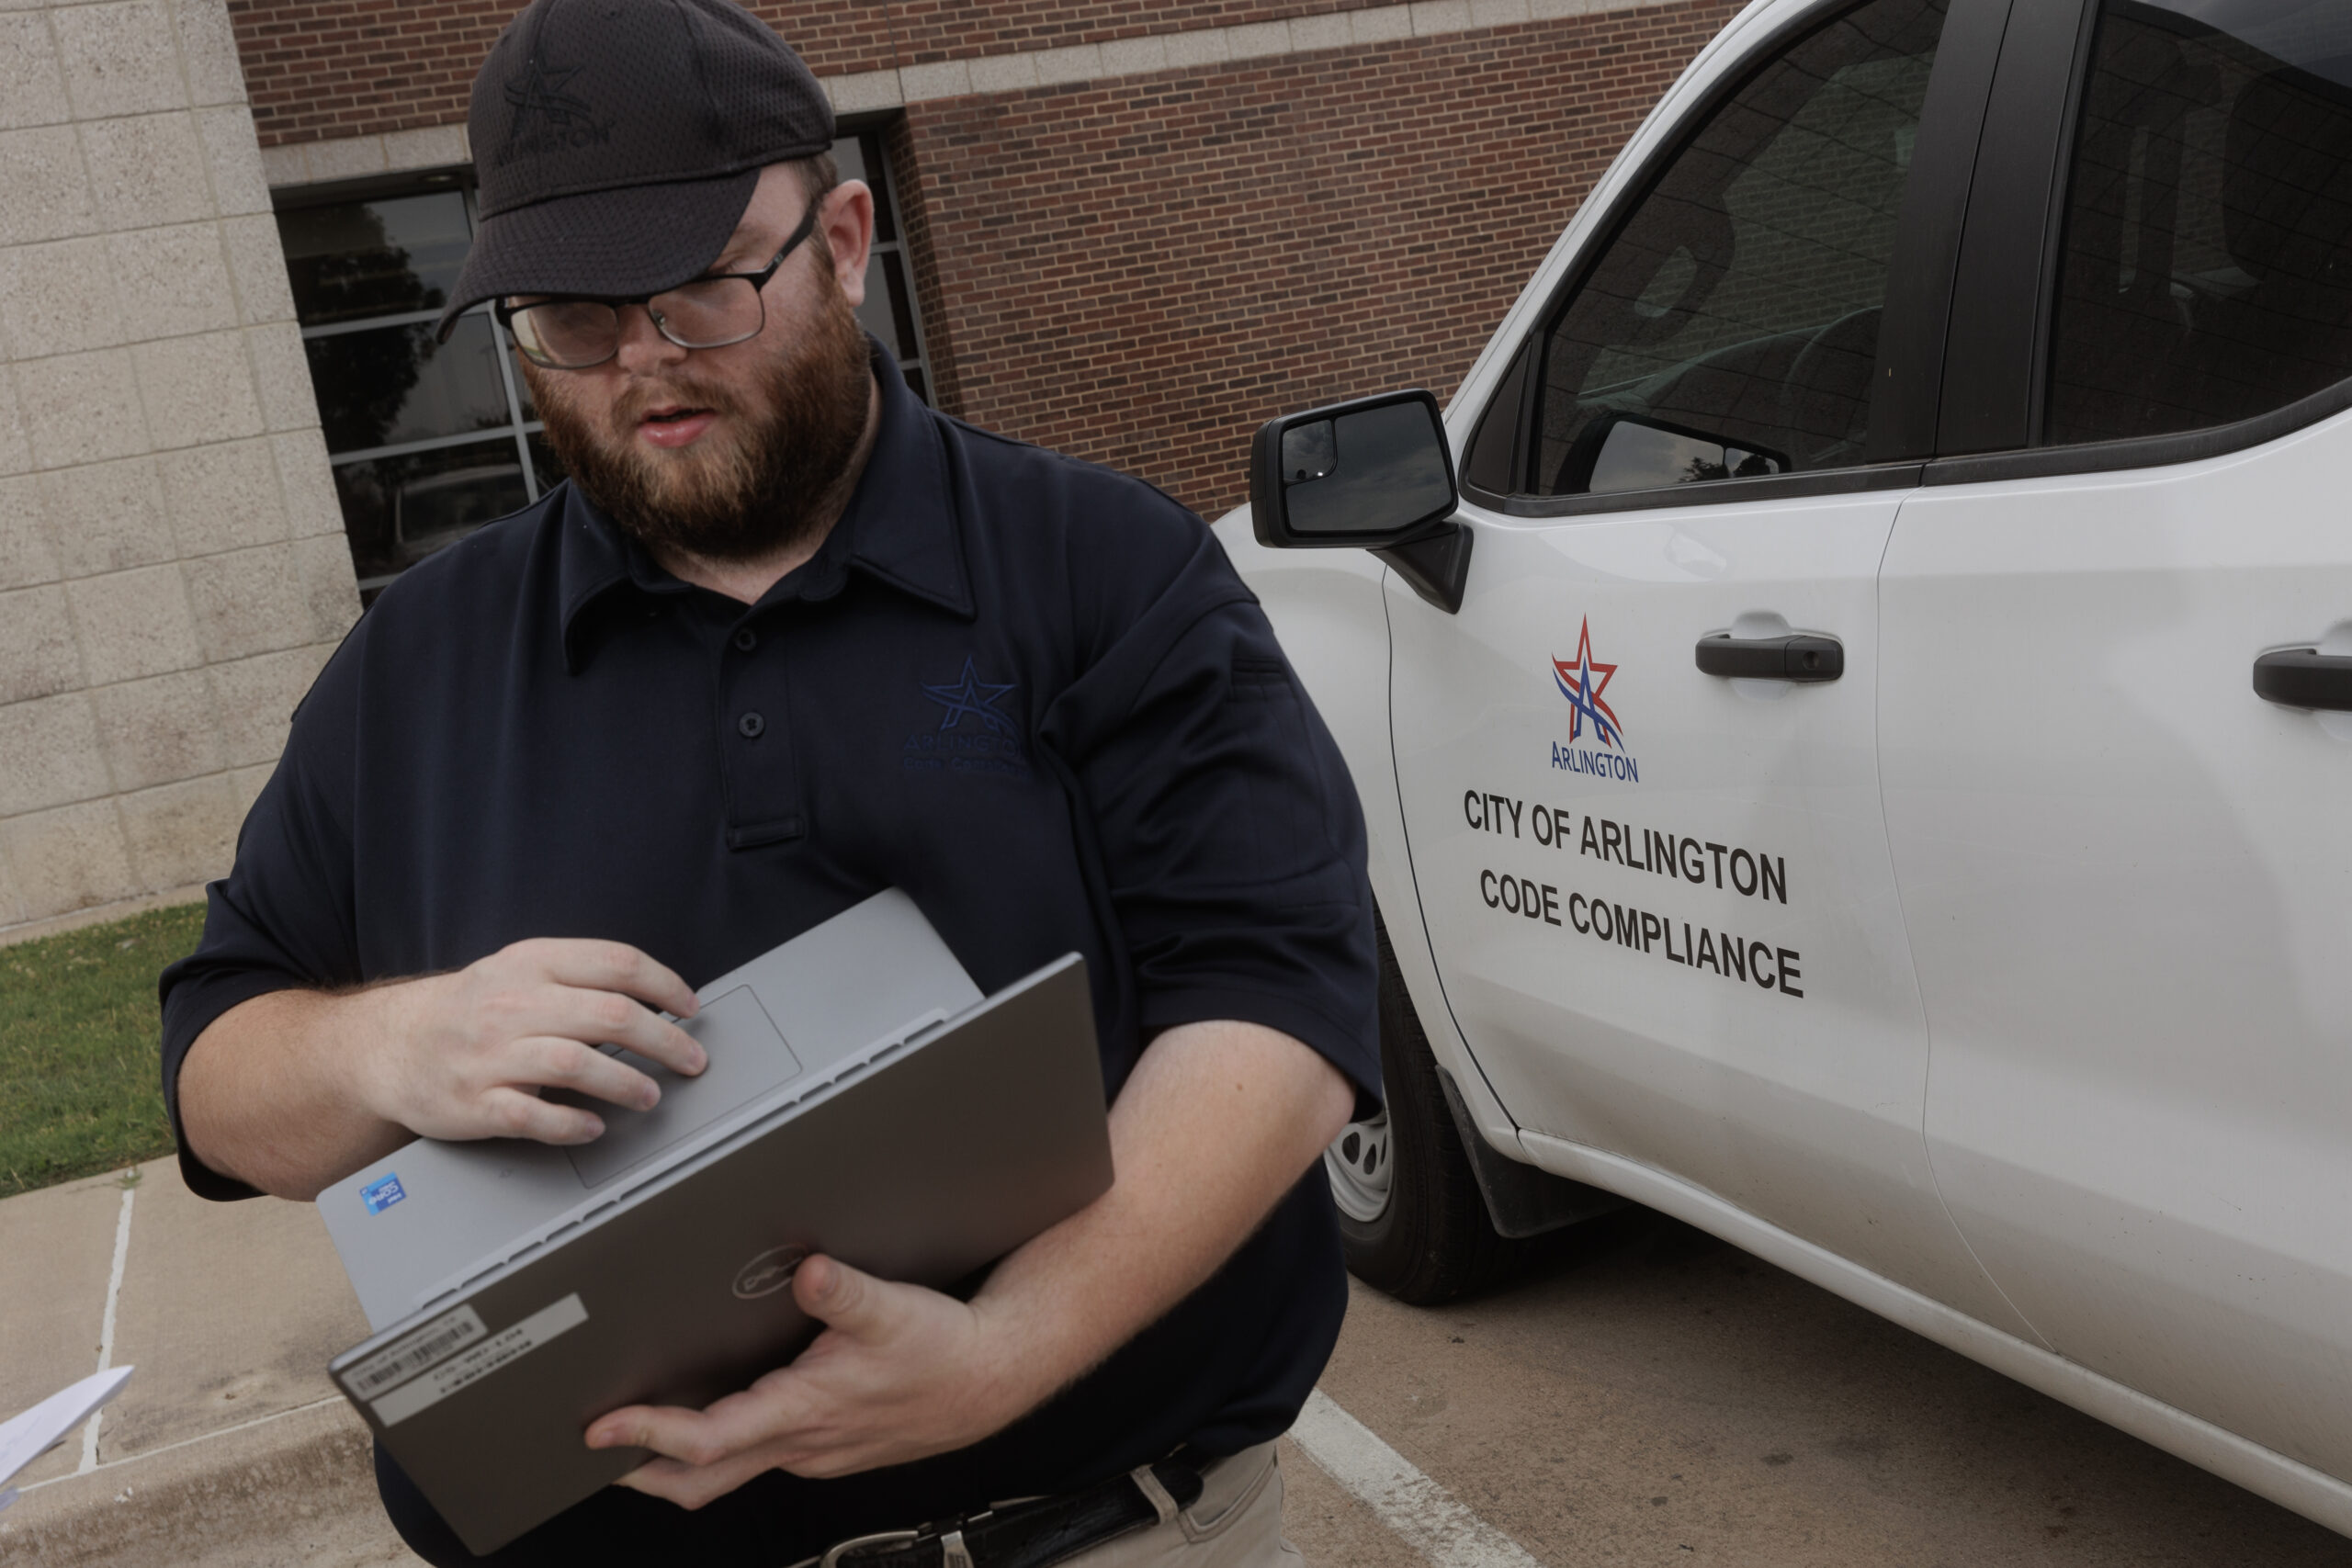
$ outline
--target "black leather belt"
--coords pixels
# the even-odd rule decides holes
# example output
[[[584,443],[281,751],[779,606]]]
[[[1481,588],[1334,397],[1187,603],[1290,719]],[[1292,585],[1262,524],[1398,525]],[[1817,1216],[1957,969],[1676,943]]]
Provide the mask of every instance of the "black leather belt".
[[[998,1506],[917,1529],[883,1532],[842,1542],[796,1568],[1046,1568],[1132,1531],[1164,1522],[1200,1498],[1204,1486],[1203,1468],[1184,1459],[1170,1459],[1074,1493]]]

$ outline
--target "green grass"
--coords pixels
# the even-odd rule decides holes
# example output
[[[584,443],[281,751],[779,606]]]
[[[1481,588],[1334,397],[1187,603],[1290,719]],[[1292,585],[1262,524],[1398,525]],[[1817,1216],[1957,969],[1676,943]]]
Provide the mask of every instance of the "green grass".
[[[198,903],[149,912],[0,949],[0,1198],[152,1159],[175,1148],[160,1091],[157,978],[164,967],[194,948],[201,931],[205,907]]]

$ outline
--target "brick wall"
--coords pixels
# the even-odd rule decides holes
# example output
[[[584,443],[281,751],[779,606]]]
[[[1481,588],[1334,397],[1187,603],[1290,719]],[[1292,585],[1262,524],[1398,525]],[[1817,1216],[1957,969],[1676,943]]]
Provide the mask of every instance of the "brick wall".
[[[1255,424],[1284,410],[1414,384],[1448,395],[1587,191],[1657,97],[1737,6],[1717,0],[1688,3],[1284,59],[1257,65],[910,106],[905,134],[916,177],[904,204],[924,213],[933,359],[953,359],[956,411],[975,423],[1141,474],[1211,516],[1244,498],[1243,455]]]
[[[911,243],[938,401],[975,422],[1140,473],[1211,515],[1242,498],[1241,457],[1253,425],[1285,408],[1411,383],[1449,393],[1534,265],[1634,125],[1690,57],[1738,8],[1729,0],[1680,2],[1176,72],[910,104],[888,141]],[[463,0],[394,9],[356,0],[230,0],[264,146],[398,131],[463,118],[469,82],[515,0]],[[754,6],[827,77],[958,57],[1363,8],[1365,0],[1186,0],[1138,8],[1090,0],[903,0],[855,8],[774,0]]]
[[[522,7],[523,0],[434,0],[425,4],[386,5],[383,0],[227,0],[261,145],[410,130],[464,120],[473,75],[502,28]],[[826,75],[883,68],[895,63],[888,6],[769,2],[750,6],[793,42],[814,71]]]
[[[262,145],[390,132],[461,121],[466,115],[472,75],[501,29],[522,7],[523,0],[433,0],[426,4],[386,5],[383,0],[227,0]],[[1105,0],[902,0],[847,6],[804,0],[750,0],[749,8],[786,36],[820,76],[1364,9],[1394,0],[1164,0],[1145,6]]]

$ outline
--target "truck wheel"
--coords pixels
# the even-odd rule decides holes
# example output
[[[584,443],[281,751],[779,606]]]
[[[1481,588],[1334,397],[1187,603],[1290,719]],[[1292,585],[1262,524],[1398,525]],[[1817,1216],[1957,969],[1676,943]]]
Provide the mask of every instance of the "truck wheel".
[[[1367,1122],[1350,1124],[1325,1152],[1325,1164],[1339,1213],[1348,1269],[1359,1279],[1411,1305],[1433,1304],[1502,1281],[1524,1261],[1529,1248],[1495,1232],[1441,1087],[1437,1065],[1405,987],[1384,924],[1377,932],[1380,964],[1379,1012],[1385,1111]]]

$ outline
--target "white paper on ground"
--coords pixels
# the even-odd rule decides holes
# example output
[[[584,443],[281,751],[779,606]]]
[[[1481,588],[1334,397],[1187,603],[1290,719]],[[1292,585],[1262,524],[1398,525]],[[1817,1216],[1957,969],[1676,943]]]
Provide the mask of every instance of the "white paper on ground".
[[[0,1425],[0,1488],[34,1461],[74,1431],[89,1415],[113,1398],[134,1369],[126,1366],[97,1372],[74,1384]]]

